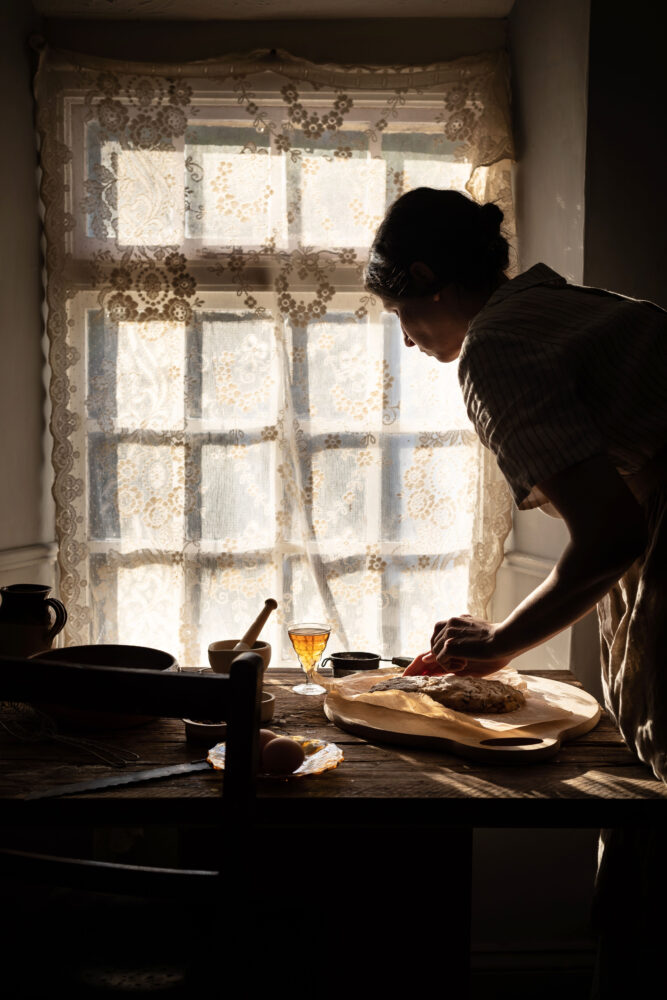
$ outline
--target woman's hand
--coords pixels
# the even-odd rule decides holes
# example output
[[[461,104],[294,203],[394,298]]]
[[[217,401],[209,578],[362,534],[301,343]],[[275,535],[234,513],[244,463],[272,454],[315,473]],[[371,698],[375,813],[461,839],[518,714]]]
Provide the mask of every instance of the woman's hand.
[[[437,623],[433,634],[431,651],[418,655],[404,671],[403,676],[436,675],[451,673],[480,676],[494,672],[509,663],[512,657],[494,657],[486,660],[483,655],[477,658],[460,655],[455,649],[452,653],[452,642],[456,641],[451,634],[454,629],[460,629],[461,625],[468,627],[474,625],[495,628],[489,623],[474,619],[467,615],[462,616]],[[437,643],[438,650],[442,645],[443,651],[437,656],[436,642],[440,635],[441,641]],[[484,652],[489,653],[490,648],[487,643]],[[467,652],[474,652],[474,647],[470,646]],[[448,650],[444,652],[444,646],[448,644]],[[450,629],[449,635],[446,629]]]
[[[431,640],[431,649],[434,659],[444,671],[468,675],[482,676],[500,669],[512,660],[512,656],[498,656],[497,626],[489,622],[465,614],[460,616],[437,622]]]

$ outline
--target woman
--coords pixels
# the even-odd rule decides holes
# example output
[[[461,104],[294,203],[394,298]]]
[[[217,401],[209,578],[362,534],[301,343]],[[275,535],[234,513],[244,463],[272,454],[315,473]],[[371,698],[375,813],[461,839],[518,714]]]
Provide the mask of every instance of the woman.
[[[565,519],[570,540],[549,577],[502,622],[493,623],[464,615],[435,623],[430,652],[418,658],[409,670],[449,671],[484,675],[577,621],[598,603],[605,703],[627,743],[661,780],[667,780],[667,315],[655,305],[596,289],[574,286],[541,263],[511,280],[507,278],[508,246],[500,231],[503,214],[494,204],[479,205],[457,192],[421,188],[405,194],[391,206],[373,242],[366,271],[366,285],[400,321],[405,343],[444,363],[458,359],[458,373],[468,414],[482,442],[494,452],[520,510],[538,506]],[[664,908],[667,874],[662,830],[634,828],[604,831],[596,889],[598,953],[594,997],[632,996],[661,970],[665,923],[653,915]]]
[[[580,619],[597,603],[600,623],[605,703],[627,742],[661,779],[667,780],[667,677],[667,530],[664,526],[667,483],[667,313],[655,305],[596,289],[571,285],[542,263],[513,279],[507,278],[508,246],[499,229],[504,215],[495,204],[479,205],[458,192],[420,188],[403,195],[390,208],[373,241],[365,276],[366,285],[400,321],[405,343],[444,363],[458,359],[459,378],[468,414],[482,442],[494,452],[520,510],[540,506],[566,520],[569,542],[549,577],[502,622],[493,623],[464,615],[435,623],[430,650],[411,669],[486,674]]]

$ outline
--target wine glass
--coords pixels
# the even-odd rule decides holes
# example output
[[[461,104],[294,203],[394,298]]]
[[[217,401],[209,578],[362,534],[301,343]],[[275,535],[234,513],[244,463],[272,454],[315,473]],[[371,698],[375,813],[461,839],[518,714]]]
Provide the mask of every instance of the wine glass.
[[[318,666],[322,654],[327,644],[331,629],[327,626],[320,623],[305,622],[292,624],[288,628],[288,635],[300,662],[302,668],[306,674],[306,681],[291,688],[294,692],[306,695],[318,695],[324,693],[326,689],[320,685],[312,681],[312,675]]]

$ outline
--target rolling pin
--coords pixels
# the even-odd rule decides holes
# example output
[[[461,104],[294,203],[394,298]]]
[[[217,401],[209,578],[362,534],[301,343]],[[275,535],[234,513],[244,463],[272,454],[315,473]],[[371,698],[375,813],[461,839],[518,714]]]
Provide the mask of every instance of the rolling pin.
[[[233,650],[244,651],[250,650],[257,639],[263,627],[271,612],[277,608],[277,602],[273,599],[267,599],[262,609],[256,618],[250,626],[240,641],[236,643]]]

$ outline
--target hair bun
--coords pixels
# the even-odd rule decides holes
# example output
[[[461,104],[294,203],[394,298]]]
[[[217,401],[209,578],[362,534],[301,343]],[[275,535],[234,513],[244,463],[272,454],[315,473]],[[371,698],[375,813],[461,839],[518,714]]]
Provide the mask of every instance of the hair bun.
[[[500,230],[500,226],[504,218],[504,213],[493,201],[480,206],[480,212],[479,216],[480,222],[480,229],[484,235],[491,239],[496,238],[499,234]]]

